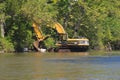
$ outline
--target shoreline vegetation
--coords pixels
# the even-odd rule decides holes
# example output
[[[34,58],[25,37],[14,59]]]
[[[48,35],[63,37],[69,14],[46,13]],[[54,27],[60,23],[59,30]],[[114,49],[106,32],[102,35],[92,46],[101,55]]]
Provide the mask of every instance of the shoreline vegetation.
[[[52,26],[54,22],[59,22],[64,28],[69,38],[81,37],[85,37],[89,39],[90,45],[90,49],[93,49],[93,53],[90,55],[99,54],[99,52],[95,53],[94,54],[94,50],[103,50],[107,49],[108,50],[112,49],[113,51],[116,50],[120,50],[120,0],[110,0],[112,1],[106,0],[103,1],[99,0],[49,0],[0,0],[0,52],[1,53],[7,52],[8,53],[12,51],[15,52],[22,52],[24,48],[33,49],[35,48],[32,45],[35,40],[36,40],[36,36],[34,31],[32,27],[33,22],[37,23],[41,29],[44,35],[50,35],[50,39],[49,37],[45,42],[46,47],[48,48],[55,47],[55,43],[58,39],[59,38],[55,30],[51,29],[50,26]],[[111,52],[105,52],[108,53],[113,53]],[[3,50],[5,51],[1,52]]]
[[[14,52],[8,53],[0,53],[0,57],[1,55],[6,56],[15,55],[16,56],[20,56],[24,55],[29,56],[34,56],[32,55],[37,56],[44,56],[45,57],[50,56],[54,56],[52,57],[57,56],[62,56],[60,57],[65,56],[120,56],[120,51],[104,51],[90,50],[92,51],[84,52],[67,52],[69,53],[65,52],[63,53],[57,52],[59,53],[51,52],[47,52],[43,53],[37,52],[26,52],[18,53]]]
[[[90,54],[88,55],[95,56],[109,56],[120,55],[120,50],[116,51],[98,51],[94,50],[89,52]]]

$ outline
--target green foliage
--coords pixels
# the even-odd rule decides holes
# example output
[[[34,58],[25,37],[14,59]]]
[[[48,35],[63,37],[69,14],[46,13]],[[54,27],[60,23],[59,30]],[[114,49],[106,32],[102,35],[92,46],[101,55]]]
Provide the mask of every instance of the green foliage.
[[[96,27],[97,31],[98,32],[94,31],[93,30],[93,34],[96,34],[97,39],[95,39],[95,40],[99,41],[95,44],[98,44],[99,47],[102,48],[104,47],[102,46],[108,44],[106,43],[113,40],[114,39],[116,38],[114,37],[119,35],[114,35],[114,33],[116,33],[118,29],[117,23],[118,25],[120,24],[116,22],[120,22],[118,21],[119,15],[118,16],[119,10],[119,5],[120,7],[119,1],[116,0],[112,1],[104,1],[96,0],[92,1],[88,0],[90,1],[86,1],[88,7],[86,9],[86,13],[88,17],[86,18],[88,18],[90,23],[88,24],[93,25],[89,27],[92,27],[88,30],[90,30],[90,33],[93,28],[95,30]],[[91,38],[94,37],[95,36],[91,36]],[[95,38],[91,39],[93,40]]]
[[[11,40],[10,42],[7,38],[0,38],[0,51],[9,52],[13,52],[14,51],[14,47],[12,43],[11,44]]]
[[[97,48],[102,49],[106,46],[109,41],[112,45],[112,47],[117,46],[119,47],[120,35],[120,9],[120,1],[118,0],[92,0],[3,0],[1,1],[0,2],[0,25],[2,25],[4,24],[5,33],[5,37],[10,37],[9,38],[9,40],[12,41],[13,45],[14,46],[16,51],[22,51],[24,47],[30,47],[33,41],[32,36],[33,38],[33,31],[31,27],[31,22],[35,21],[39,23],[40,23],[41,26],[44,34],[49,34],[54,38],[51,38],[46,41],[45,42],[48,48],[49,47],[54,46],[55,39],[56,37],[56,33],[53,31],[46,28],[46,27],[49,23],[49,26],[53,21],[57,20],[58,22],[62,24],[71,39],[74,35],[74,32],[77,31],[78,36],[83,36],[87,37],[90,41],[90,47],[93,49]],[[2,38],[1,44],[3,43],[6,45],[10,45],[5,43],[9,43],[9,41],[5,38],[4,41]],[[9,49],[6,47],[4,47],[4,49]]]
[[[47,0],[29,0],[23,5],[22,6],[21,10],[23,14],[29,18],[31,20],[33,20],[39,23],[43,22],[41,21],[47,21],[45,22],[52,20],[53,16],[55,16],[57,12],[56,13],[55,6],[54,8],[52,4],[47,4]]]
[[[7,0],[6,3],[6,9],[5,11],[7,16],[10,16],[6,19],[5,34],[5,35],[9,37],[13,43],[13,44],[15,48],[15,50],[20,52],[24,50],[23,49],[24,47],[28,47],[28,49],[31,45],[33,41],[32,36],[32,29],[30,23],[30,22],[27,17],[22,14],[21,10],[22,6],[26,1],[24,0],[18,1],[20,0]]]
[[[69,35],[69,37],[75,36],[73,35],[76,29],[80,31],[78,31],[78,34],[81,34],[81,36],[85,36],[85,34],[79,30],[83,30],[81,27],[81,25],[84,25],[85,24],[84,21],[86,15],[85,14],[84,4],[83,6],[82,3],[78,2],[76,2],[73,0],[61,0],[56,3],[58,4],[57,7],[59,13],[57,14],[57,18],[59,22],[62,22],[60,23],[64,25],[63,26],[66,30]]]
[[[55,45],[55,40],[52,38],[48,38],[45,42],[46,47],[49,48],[56,46]]]
[[[5,3],[3,2],[4,3],[0,3],[0,20],[3,19],[5,7]]]

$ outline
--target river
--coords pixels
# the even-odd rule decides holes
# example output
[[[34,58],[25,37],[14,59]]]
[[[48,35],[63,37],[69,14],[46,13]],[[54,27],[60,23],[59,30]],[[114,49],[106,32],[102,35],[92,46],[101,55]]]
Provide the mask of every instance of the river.
[[[82,56],[79,54],[75,53],[71,54],[63,53],[42,53],[44,54],[38,53],[20,53],[18,54],[0,54],[0,80],[120,80],[120,56]]]

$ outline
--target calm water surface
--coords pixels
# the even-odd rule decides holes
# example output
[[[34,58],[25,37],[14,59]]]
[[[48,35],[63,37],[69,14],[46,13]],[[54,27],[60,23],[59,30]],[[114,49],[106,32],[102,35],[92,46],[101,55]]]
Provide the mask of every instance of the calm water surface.
[[[58,53],[60,54],[53,53],[55,54],[48,53],[44,54],[36,53],[27,53],[23,54],[0,54],[0,80],[120,80],[120,56],[93,56],[95,57],[87,56],[82,56],[78,54],[64,54]]]

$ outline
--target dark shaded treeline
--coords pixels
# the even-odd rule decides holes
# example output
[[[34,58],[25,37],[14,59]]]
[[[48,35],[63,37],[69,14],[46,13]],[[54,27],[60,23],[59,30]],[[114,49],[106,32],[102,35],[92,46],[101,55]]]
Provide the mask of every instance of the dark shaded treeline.
[[[120,1],[118,0],[108,0],[110,1],[104,0],[0,0],[0,35],[1,33],[0,42],[0,50],[9,51],[15,50],[18,51],[22,51],[24,47],[32,48],[32,44],[35,38],[35,35],[31,26],[33,21],[35,21],[39,23],[45,35],[50,34],[51,34],[51,38],[50,38],[45,42],[47,47],[49,47],[54,46],[55,32],[46,26],[50,26],[53,21],[57,21],[63,25],[65,29],[68,33],[70,38],[73,37],[80,35],[78,36],[83,36],[87,37],[90,41],[90,49],[95,49],[102,50],[106,49],[111,46],[113,50],[120,50],[120,14]],[[73,32],[77,31],[77,34]]]

